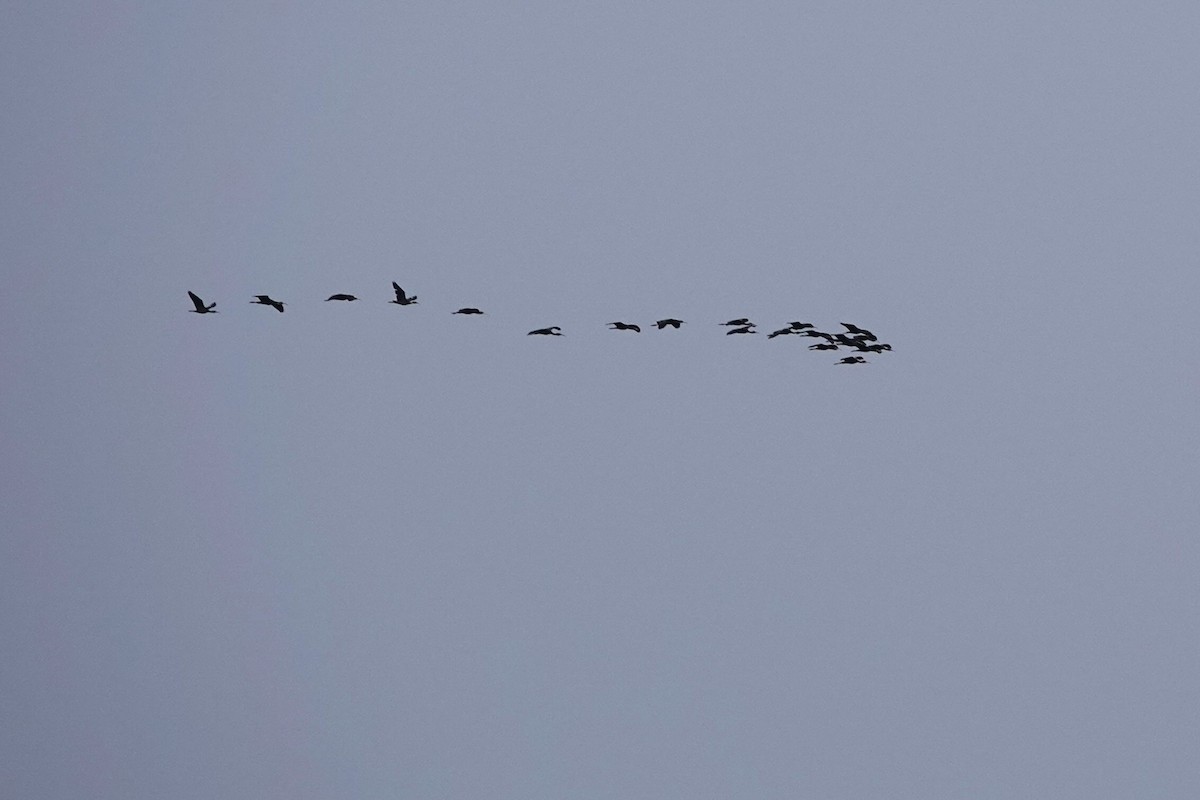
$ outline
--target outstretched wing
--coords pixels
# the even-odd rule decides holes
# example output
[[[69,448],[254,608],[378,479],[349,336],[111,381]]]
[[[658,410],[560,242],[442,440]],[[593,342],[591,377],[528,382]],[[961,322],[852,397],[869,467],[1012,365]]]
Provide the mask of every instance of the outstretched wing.
[[[188,294],[197,311],[202,311],[206,310],[206,306],[201,298],[191,291],[189,289]]]

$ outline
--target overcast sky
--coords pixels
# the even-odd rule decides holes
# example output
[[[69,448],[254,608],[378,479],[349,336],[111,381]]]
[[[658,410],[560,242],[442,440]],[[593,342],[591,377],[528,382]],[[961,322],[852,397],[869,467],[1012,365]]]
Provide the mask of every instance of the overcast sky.
[[[9,3],[0,35],[0,774],[6,796],[44,800],[394,798],[1194,798],[1200,795],[1200,443],[1197,299],[1200,295],[1200,11],[1194,3],[710,3],[113,2]],[[747,315],[767,331],[790,320],[864,325],[895,349],[848,368],[799,337],[727,336],[717,323]],[[611,332],[605,322],[684,318],[681,331]],[[415,307],[388,305],[393,279],[421,298]],[[189,314],[188,289],[217,304],[218,315]],[[261,292],[289,303],[284,314],[248,302]],[[562,338],[526,337],[544,325],[562,325]],[[358,303],[323,303],[335,291],[360,295]]]

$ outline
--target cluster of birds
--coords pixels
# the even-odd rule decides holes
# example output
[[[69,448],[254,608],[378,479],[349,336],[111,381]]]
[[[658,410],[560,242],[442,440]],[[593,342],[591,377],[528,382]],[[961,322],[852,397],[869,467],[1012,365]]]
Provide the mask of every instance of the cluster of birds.
[[[881,343],[873,332],[850,323],[839,323],[847,330],[839,333],[830,333],[817,330],[812,323],[793,321],[767,335],[768,340],[785,335],[798,335],[825,340],[809,345],[809,349],[816,351],[834,351],[844,348],[855,350],[860,354],[842,357],[837,364],[861,364],[868,363],[862,353],[881,353],[892,349],[891,344]],[[730,328],[725,335],[757,334],[756,325],[747,318],[737,318],[720,324]],[[392,282],[395,298],[387,302],[403,306],[418,304],[417,295],[408,295],[397,283]],[[214,303],[207,303],[192,291],[187,292],[194,306],[191,312],[201,314],[217,313]],[[286,304],[267,295],[257,295],[250,303],[272,307],[280,313],[284,312]],[[562,330],[558,325],[530,330],[527,335],[562,336]],[[610,329],[640,333],[642,329],[638,324],[616,321],[608,324]],[[667,318],[653,323],[660,331],[668,327],[679,329],[684,323],[683,319]],[[355,295],[339,293],[329,296],[326,301],[352,302],[359,299]],[[483,315],[483,311],[474,307],[463,307],[451,313],[462,315]]]

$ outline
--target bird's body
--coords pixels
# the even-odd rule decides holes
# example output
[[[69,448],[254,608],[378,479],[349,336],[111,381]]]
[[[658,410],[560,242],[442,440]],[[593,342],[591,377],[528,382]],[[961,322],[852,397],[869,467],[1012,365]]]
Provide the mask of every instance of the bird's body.
[[[284,303],[276,300],[271,299],[268,295],[257,295],[255,300],[250,301],[251,304],[259,304],[273,307],[280,313],[284,312]]]
[[[659,330],[664,330],[668,325],[678,330],[684,322],[681,320],[671,318],[658,320],[655,324]]]
[[[866,345],[860,343],[857,348],[861,352],[870,352],[881,353],[885,351],[891,351],[892,349],[891,345],[886,343]]]
[[[417,303],[417,295],[408,296],[401,287],[394,280],[392,283],[396,296],[394,300],[389,301],[389,303],[405,306]]]
[[[485,314],[480,309],[472,307],[465,307],[451,313],[453,314],[468,315],[480,315]]]
[[[861,356],[848,356],[835,363],[840,364],[862,364],[869,363]]]
[[[195,307],[188,312],[201,314],[218,313],[215,309],[215,302],[206,305],[202,299],[197,295],[189,290],[188,294]]]
[[[836,343],[833,335],[829,333],[815,330],[805,330],[802,335],[817,338],[825,338],[830,344]]]
[[[748,326],[753,327],[754,323],[750,322],[748,318],[737,318],[720,324],[723,326],[736,327],[744,327]]]
[[[560,326],[550,326],[550,327],[532,330],[526,335],[535,335],[558,336],[562,335]]]
[[[726,335],[741,334],[754,334],[758,331],[753,330],[753,326],[749,325],[738,327],[727,331]]]
[[[330,296],[326,301],[354,301],[358,299],[356,296],[349,294],[343,294],[339,293]]]
[[[863,335],[871,337],[874,341],[874,336],[870,331],[861,328],[853,324],[841,322],[843,323],[839,323],[847,329],[847,333],[857,335]]]
[[[818,343],[816,344],[810,345],[808,349],[813,350],[839,350],[839,345],[831,343]]]
[[[794,334],[796,332],[794,328],[789,327],[776,330],[769,334],[767,338],[769,339],[777,337],[777,336]]]
[[[612,330],[629,330],[640,333],[642,328],[635,324],[630,324],[618,321],[609,323]]]
[[[788,324],[792,330],[799,331],[803,330],[807,328],[810,329],[815,327],[813,324],[799,321],[793,321]]]

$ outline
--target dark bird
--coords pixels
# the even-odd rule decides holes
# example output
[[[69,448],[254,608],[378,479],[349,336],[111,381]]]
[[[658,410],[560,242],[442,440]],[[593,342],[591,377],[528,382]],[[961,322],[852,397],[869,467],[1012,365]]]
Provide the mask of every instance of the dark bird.
[[[856,348],[861,352],[871,352],[880,353],[893,350],[890,344],[883,343],[884,344],[860,345]]]
[[[788,328],[784,328],[774,331],[768,335],[768,339],[774,338],[778,336],[785,335],[793,334],[797,331],[789,326]]]
[[[404,306],[417,303],[417,295],[407,296],[404,291],[394,280],[392,284],[395,292],[396,298],[388,302]]]
[[[838,333],[833,335],[833,338],[840,344],[847,346],[854,346],[858,340],[851,337],[844,333]]]
[[[215,310],[215,302],[206,305],[202,299],[194,293],[189,290],[188,294],[195,307],[189,311],[193,313],[205,314],[210,313],[220,313]]]
[[[465,307],[457,310],[452,314],[471,315],[480,315],[485,314],[480,309],[471,307]]]
[[[354,301],[358,299],[356,296],[349,294],[336,294],[329,296],[326,301]]]
[[[746,326],[754,326],[754,323],[750,322],[748,318],[738,318],[720,324],[723,326],[739,327]]]
[[[561,336],[561,328],[558,326],[550,326],[550,327],[532,330],[526,335],[538,335],[557,336]]]
[[[671,318],[666,319],[658,320],[655,324],[659,330],[663,330],[665,327],[670,326],[678,330],[683,323],[684,325],[684,321]]]
[[[830,343],[836,343],[833,335],[829,333],[815,330],[805,330],[802,335],[817,338],[825,338]]]
[[[799,331],[808,328],[812,328],[816,327],[813,324],[804,322],[797,321],[793,321],[789,323],[792,330]]]
[[[611,322],[610,324],[612,330],[630,330],[641,333],[641,328],[637,325],[620,322]]]
[[[862,364],[869,363],[861,356],[848,356],[835,363],[840,364]]]
[[[726,333],[726,335],[741,334],[754,334],[758,332],[754,330],[752,325],[746,325],[741,327],[733,328]]]
[[[831,343],[818,343],[816,344],[810,345],[808,349],[813,350],[839,350],[839,345]]]
[[[853,324],[841,322],[840,324],[846,328],[848,333],[858,335],[875,336],[869,331],[861,328]]]
[[[274,308],[280,313],[284,312],[284,303],[279,301],[273,300],[268,295],[257,295],[255,300],[250,301],[251,304],[260,304],[270,306]]]

